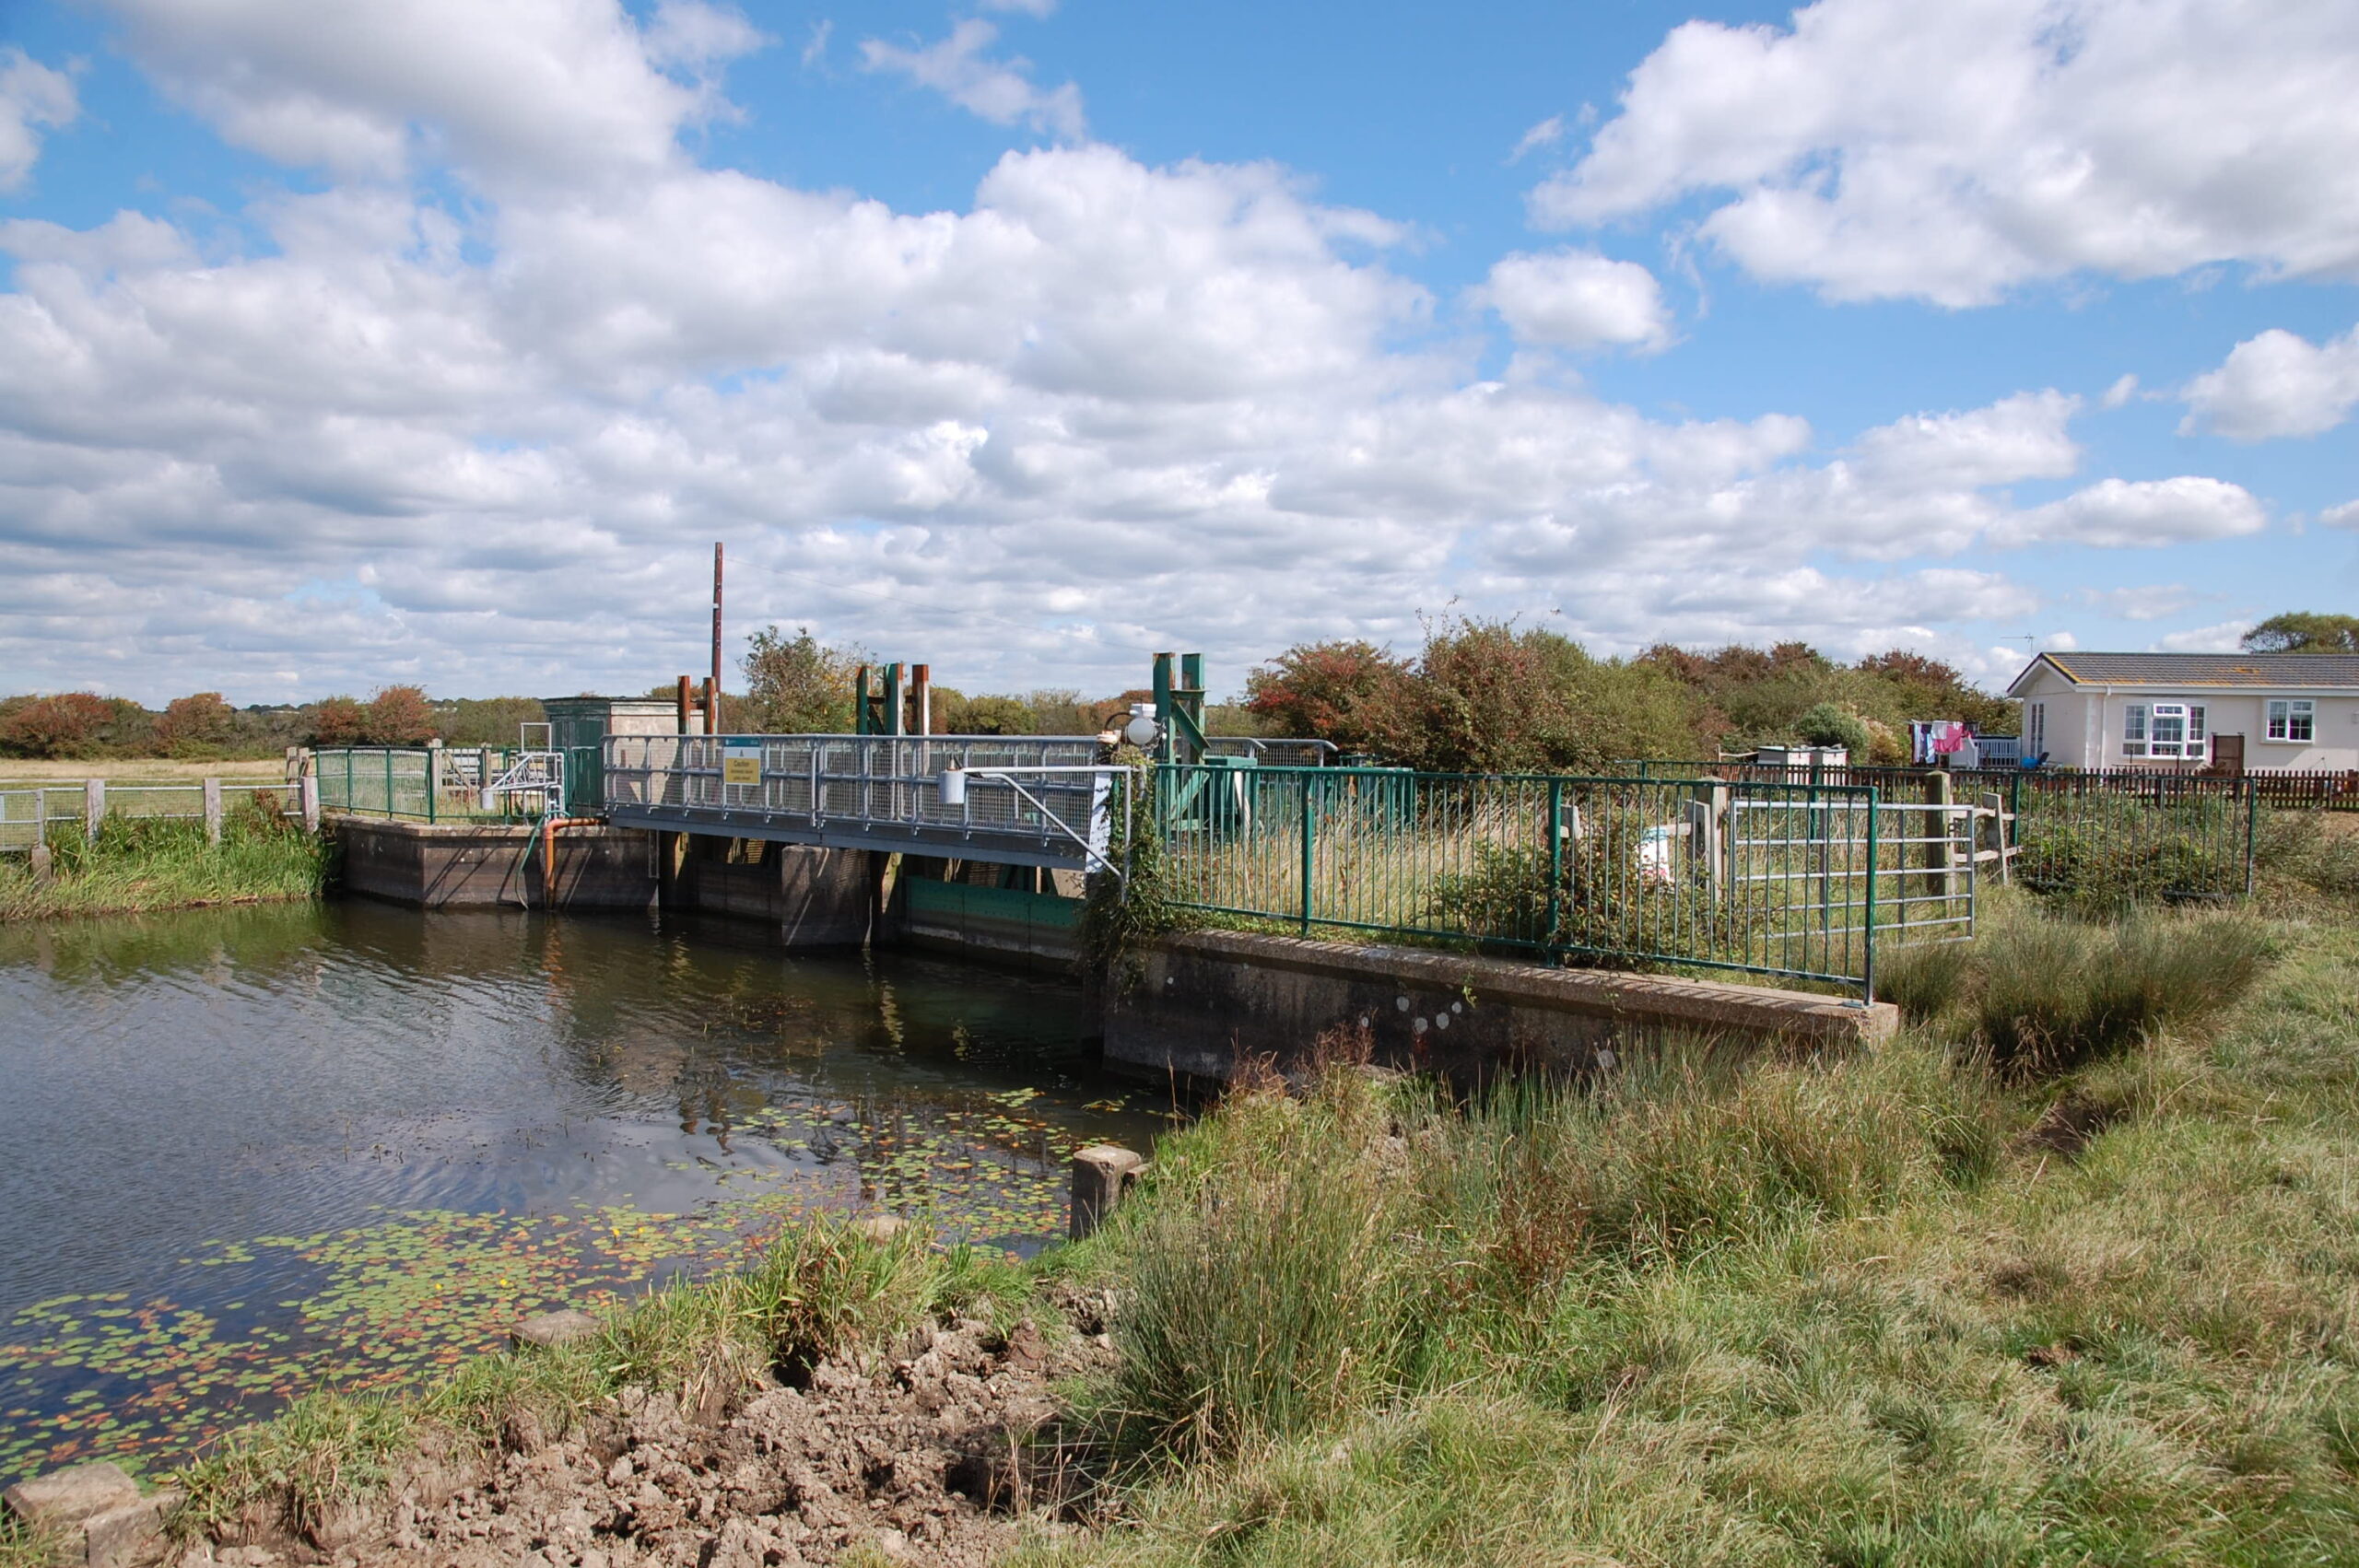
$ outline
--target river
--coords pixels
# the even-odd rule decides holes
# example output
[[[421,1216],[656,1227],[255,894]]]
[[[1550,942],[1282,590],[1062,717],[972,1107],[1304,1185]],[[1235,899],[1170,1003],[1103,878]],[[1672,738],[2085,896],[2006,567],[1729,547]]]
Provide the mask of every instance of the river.
[[[782,1223],[813,1209],[877,1208],[933,1219],[945,1236],[1026,1255],[1062,1231],[1065,1163],[1080,1144],[1106,1138],[1144,1148],[1171,1106],[1097,1073],[1077,989],[1060,980],[907,954],[786,956],[745,926],[476,911],[428,914],[354,901],[0,927],[0,1481],[76,1457],[108,1457],[152,1469],[306,1389],[411,1385],[464,1355],[497,1348],[520,1315],[555,1305],[606,1304],[740,1258]]]

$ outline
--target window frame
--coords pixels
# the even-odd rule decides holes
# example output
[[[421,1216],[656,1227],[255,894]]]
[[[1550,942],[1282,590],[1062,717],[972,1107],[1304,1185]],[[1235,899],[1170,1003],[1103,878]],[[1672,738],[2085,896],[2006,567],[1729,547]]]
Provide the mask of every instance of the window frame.
[[[2046,704],[2044,700],[2034,700],[2025,704],[2025,755],[2034,756],[2046,753]]]
[[[2264,709],[2264,739],[2272,743],[2305,745],[2316,744],[2317,706],[2316,699],[2267,698]],[[2298,723],[2301,733],[2293,733]]]
[[[2150,703],[2131,703],[2124,705],[2122,732],[2122,756],[2131,758],[2145,758],[2148,755]]]

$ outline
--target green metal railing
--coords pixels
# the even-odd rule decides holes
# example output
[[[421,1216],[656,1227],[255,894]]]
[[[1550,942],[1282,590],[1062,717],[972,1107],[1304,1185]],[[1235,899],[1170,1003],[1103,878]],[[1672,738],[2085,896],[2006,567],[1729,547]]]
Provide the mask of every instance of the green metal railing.
[[[1306,935],[1322,930],[1454,941],[1555,962],[1674,964],[1832,982],[1872,992],[1876,941],[1935,940],[1970,934],[1977,872],[1969,822],[1924,805],[1884,806],[1872,788],[1843,785],[1733,784],[1717,779],[1416,774],[1403,769],[1164,766],[1154,770],[1167,898],[1182,907],[1285,923]]]
[[[2259,815],[2266,805],[2274,809],[2333,808],[2341,796],[2288,792],[2284,781],[2263,775],[2216,776],[2153,768],[2091,770],[1992,768],[1947,770],[1842,766],[1769,765],[1732,761],[1709,763],[1634,763],[1627,766],[1641,778],[1672,772],[1751,783],[1835,783],[1872,786],[1885,801],[1950,799],[1995,806],[2013,877],[2036,891],[2093,896],[2111,902],[2215,899],[2248,894],[2253,886]]]
[[[323,811],[428,822],[514,822],[536,815],[535,802],[512,793],[485,797],[486,787],[509,773],[521,758],[533,755],[515,748],[438,747],[316,748],[312,755]],[[595,813],[603,804],[603,776],[599,747],[578,747],[565,753],[564,812],[569,814]]]

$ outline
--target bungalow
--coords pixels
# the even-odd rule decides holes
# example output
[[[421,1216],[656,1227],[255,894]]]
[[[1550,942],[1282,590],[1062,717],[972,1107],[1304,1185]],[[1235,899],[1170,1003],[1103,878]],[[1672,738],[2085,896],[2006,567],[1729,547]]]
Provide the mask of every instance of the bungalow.
[[[2038,655],[2007,689],[2022,705],[2022,749],[2025,756],[2046,754],[2052,766],[2086,767],[2220,766],[2251,770],[2359,768],[2359,655],[2053,652]]]

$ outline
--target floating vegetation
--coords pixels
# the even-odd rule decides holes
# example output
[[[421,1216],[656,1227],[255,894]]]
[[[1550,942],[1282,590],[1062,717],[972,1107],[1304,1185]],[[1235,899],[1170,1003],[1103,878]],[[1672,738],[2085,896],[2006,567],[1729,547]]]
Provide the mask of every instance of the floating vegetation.
[[[413,1387],[469,1355],[499,1348],[521,1316],[559,1305],[595,1307],[743,1260],[790,1221],[817,1208],[869,1206],[931,1217],[947,1236],[1021,1255],[1063,1230],[1066,1162],[1088,1139],[1070,1106],[1029,1089],[913,1107],[820,1101],[767,1105],[738,1118],[733,1136],[762,1139],[791,1158],[780,1165],[705,1168],[719,1197],[680,1214],[588,1204],[538,1215],[429,1210],[386,1213],[378,1222],[320,1234],[215,1240],[182,1258],[163,1293],[63,1294],[33,1305],[0,1325],[0,1480],[95,1457],[152,1469],[186,1457],[211,1438],[322,1387],[348,1391]],[[1149,1111],[1125,1099],[1090,1102],[1090,1117]],[[670,1169],[697,1171],[700,1162],[671,1161]]]

